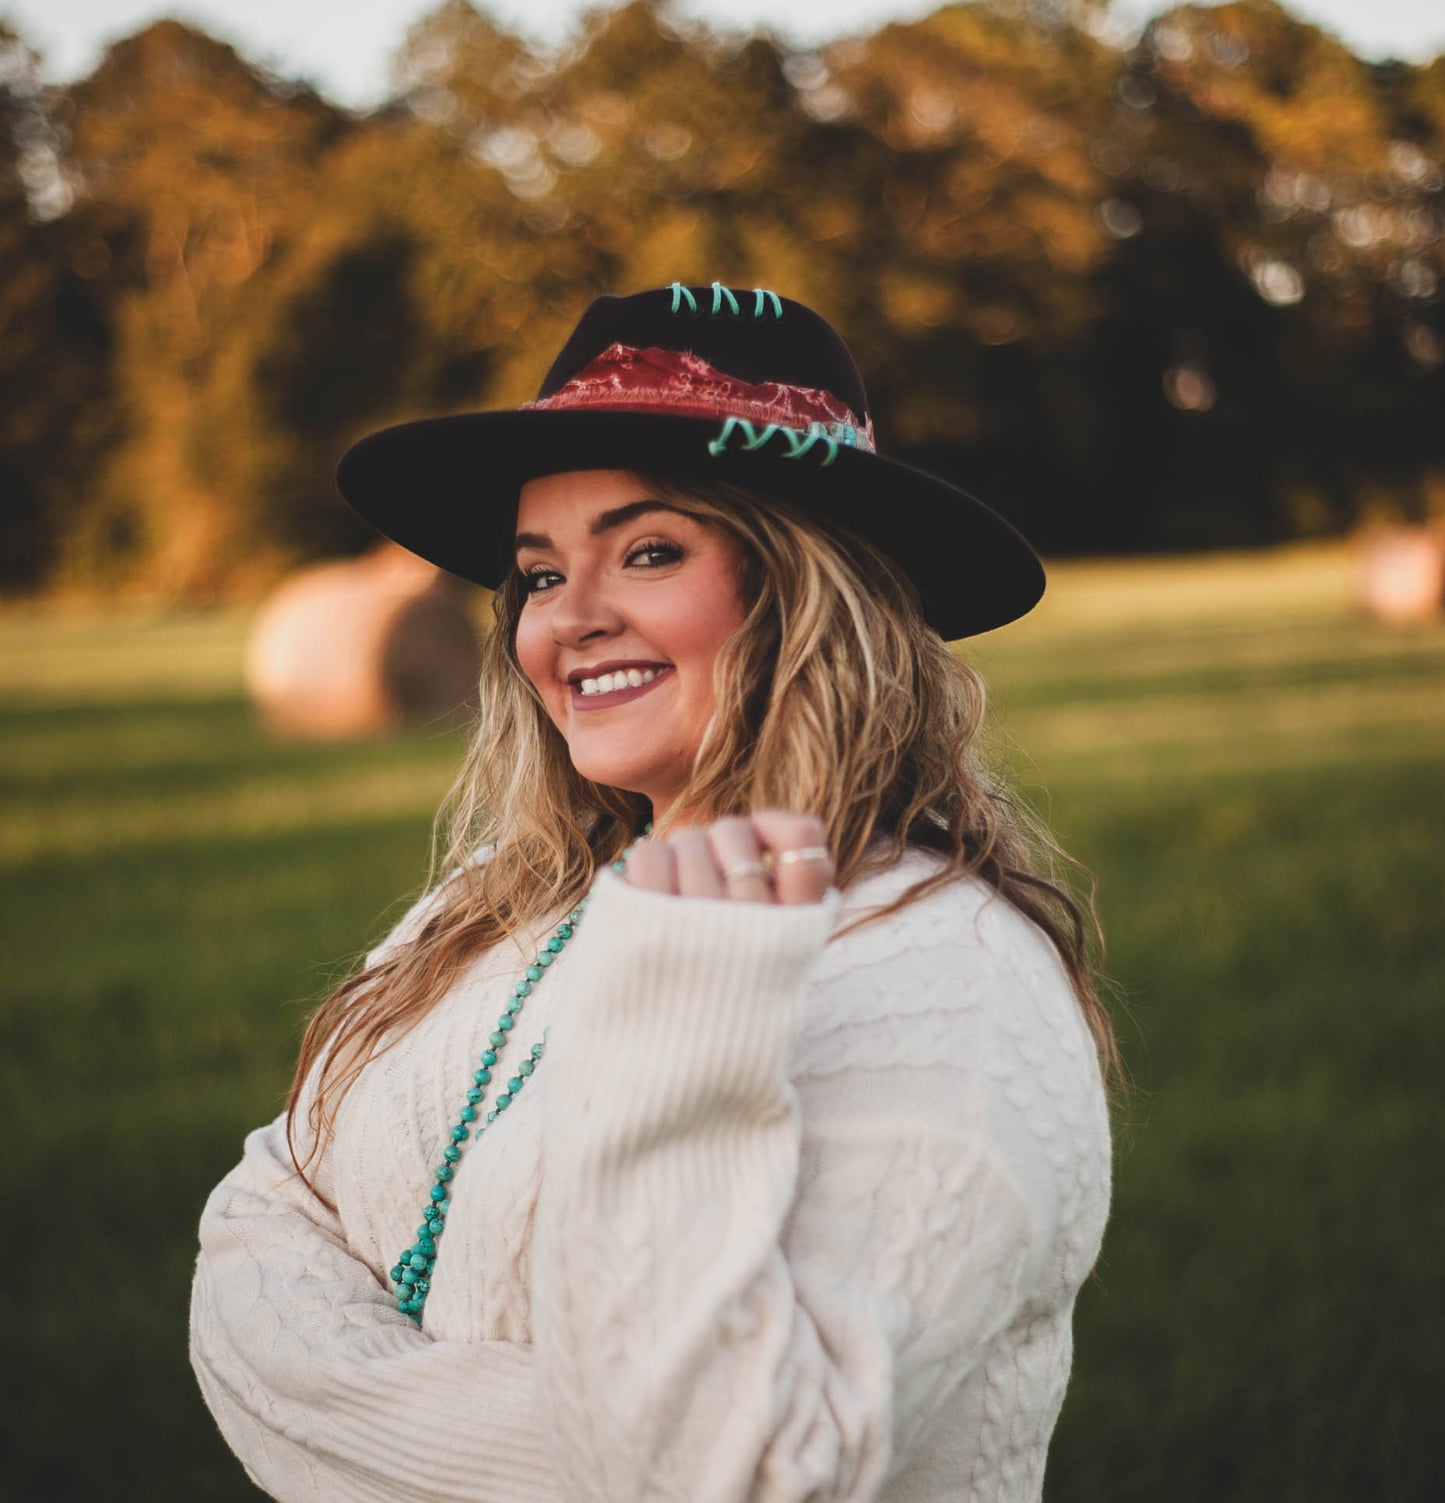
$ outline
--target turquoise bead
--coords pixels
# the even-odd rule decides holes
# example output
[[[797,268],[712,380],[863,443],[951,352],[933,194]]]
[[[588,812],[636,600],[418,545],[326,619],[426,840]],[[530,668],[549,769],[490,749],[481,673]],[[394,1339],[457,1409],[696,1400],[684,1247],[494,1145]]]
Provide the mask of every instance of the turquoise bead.
[[[502,1032],[493,1032],[489,1037],[490,1042],[494,1048],[503,1046],[506,1041],[506,1035]],[[495,1062],[495,1055],[492,1061]]]
[[[543,973],[540,965],[534,963],[527,968],[525,974],[530,981],[540,981]]]
[[[551,965],[555,957],[550,951],[544,950],[538,954],[537,961],[538,965],[545,968]]]
[[[478,1086],[484,1086],[490,1082],[491,1078],[490,1069],[482,1068],[474,1072],[474,1079]]]
[[[512,1077],[507,1083],[509,1091],[514,1094],[521,1089],[523,1082],[521,1078],[517,1077]]]
[[[565,923],[559,927],[557,933],[559,938],[564,941],[571,938],[573,933],[573,929],[571,923]]]
[[[443,1229],[444,1223],[440,1220],[433,1219],[427,1223],[428,1232],[434,1237],[440,1234]]]
[[[451,1128],[451,1136],[455,1142],[460,1142],[465,1140],[470,1135],[465,1125],[459,1123]]]
[[[564,940],[559,937],[554,937],[547,942],[546,950],[554,955],[562,950],[564,946]]]
[[[427,1258],[420,1253],[414,1253],[411,1258],[411,1267],[416,1270],[421,1271],[425,1270],[427,1263]]]
[[[533,989],[531,982],[524,979],[516,983],[513,990],[515,996],[522,998],[529,996]]]
[[[541,1042],[532,1046],[530,1052],[534,1060],[540,1060],[544,1052],[544,1046]]]
[[[505,1013],[497,1019],[498,1029],[504,1032],[509,1031],[515,1026],[516,1019],[510,1013]]]
[[[420,1237],[416,1245],[419,1252],[429,1257],[435,1254],[436,1250],[436,1243],[429,1237],[424,1236]]]
[[[406,1285],[414,1284],[418,1274],[410,1267],[406,1267],[402,1269],[400,1282]]]
[[[469,1104],[460,1109],[459,1115],[462,1123],[469,1123],[475,1120],[477,1114],[475,1108]]]
[[[435,1178],[440,1184],[450,1180],[453,1175],[452,1165],[448,1163],[444,1163],[437,1168],[435,1174]]]
[[[488,1049],[482,1053],[481,1059],[484,1066],[490,1066],[496,1064],[497,1057],[493,1049]]]
[[[454,1164],[459,1160],[461,1151],[454,1143],[445,1148],[443,1152],[444,1159],[449,1163]]]
[[[510,1104],[512,1098],[508,1093],[502,1092],[496,1099],[496,1109],[499,1111],[505,1110]]]
[[[518,1071],[521,1076],[530,1076],[533,1072],[535,1068],[534,1060],[528,1059],[521,1062],[518,1066]]]
[[[474,1086],[466,1091],[466,1098],[469,1103],[474,1105],[482,1099],[484,1093],[478,1087]]]
[[[520,1012],[524,1004],[523,1000],[519,998],[513,998],[507,1005],[506,1010],[508,1014],[515,1015]]]
[[[489,1124],[493,1122],[497,1115],[497,1110],[493,1109],[487,1113],[485,1121]]]
[[[392,1283],[396,1284],[402,1281],[403,1268],[399,1263],[390,1270],[390,1276]]]
[[[446,1195],[445,1189],[439,1184],[434,1184],[429,1192],[429,1196],[432,1201],[438,1203],[438,1208],[441,1202],[445,1199]]]

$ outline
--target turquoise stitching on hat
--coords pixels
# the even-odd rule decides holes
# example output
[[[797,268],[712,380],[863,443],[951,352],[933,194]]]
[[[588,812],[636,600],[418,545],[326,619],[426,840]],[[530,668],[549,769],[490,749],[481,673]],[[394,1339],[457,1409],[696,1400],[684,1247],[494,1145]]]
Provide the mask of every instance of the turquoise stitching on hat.
[[[754,320],[764,318],[767,300],[771,300],[774,317],[781,321],[783,313],[780,299],[776,293],[762,288],[754,288],[756,299],[753,314]]]
[[[723,297],[727,300],[733,317],[740,316],[740,308],[736,298],[732,291],[719,282],[714,281],[711,285],[713,293],[713,301],[711,309],[711,316],[715,317],[719,315]]]
[[[735,431],[741,432],[743,439],[743,452],[752,452],[762,448],[779,431],[779,425],[767,424],[760,434],[750,420],[728,416],[718,437],[711,441],[708,446],[709,452],[716,457],[727,450],[729,441]]]
[[[826,451],[820,467],[830,466],[837,457],[839,444],[821,423],[812,423],[807,430],[769,423],[760,431],[747,419],[728,417],[717,437],[708,443],[709,453],[716,457],[725,453],[735,432],[742,435],[741,452],[755,452],[761,449],[776,435],[781,434],[789,448],[782,458],[795,459],[808,454],[821,441]]]
[[[798,458],[809,452],[820,440],[826,445],[827,453],[821,464],[822,468],[831,465],[837,456],[838,444],[822,424],[816,422],[810,425],[806,433],[790,428],[780,429],[789,440],[790,448],[784,458]]]
[[[699,311],[697,302],[691,290],[683,284],[676,281],[669,285],[672,293],[671,313],[677,314],[682,303],[685,299],[690,313],[695,314]]]

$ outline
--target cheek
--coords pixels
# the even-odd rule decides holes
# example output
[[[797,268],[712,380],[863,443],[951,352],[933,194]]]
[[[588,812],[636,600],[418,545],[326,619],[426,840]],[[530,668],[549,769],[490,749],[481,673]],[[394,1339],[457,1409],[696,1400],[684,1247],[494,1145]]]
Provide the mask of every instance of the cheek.
[[[714,698],[712,671],[723,646],[745,619],[746,608],[732,578],[728,576],[711,583],[711,587],[701,591],[694,589],[681,597],[671,621],[672,657],[691,666],[690,686],[693,697],[705,714]]]
[[[547,700],[547,687],[553,683],[554,652],[549,633],[524,609],[517,626],[514,641],[516,656],[522,671],[543,696]]]

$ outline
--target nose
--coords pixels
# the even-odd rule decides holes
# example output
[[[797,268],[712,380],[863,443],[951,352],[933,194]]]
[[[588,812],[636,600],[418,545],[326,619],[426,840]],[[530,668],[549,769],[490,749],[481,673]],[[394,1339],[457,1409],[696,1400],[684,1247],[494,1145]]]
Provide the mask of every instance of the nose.
[[[560,598],[555,601],[550,616],[552,638],[558,645],[573,647],[617,634],[622,628],[621,616],[610,598],[605,584],[582,569],[575,569],[561,587]]]

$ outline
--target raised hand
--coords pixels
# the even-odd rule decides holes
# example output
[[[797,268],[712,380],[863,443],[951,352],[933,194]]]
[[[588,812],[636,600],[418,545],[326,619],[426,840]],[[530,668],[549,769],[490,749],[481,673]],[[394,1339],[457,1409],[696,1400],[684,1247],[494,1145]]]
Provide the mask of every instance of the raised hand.
[[[749,816],[726,817],[705,828],[683,827],[669,834],[640,841],[629,852],[624,879],[635,886],[662,893],[761,903],[801,904],[819,901],[833,882],[835,870],[822,822],[812,815],[783,810],[763,810]]]

